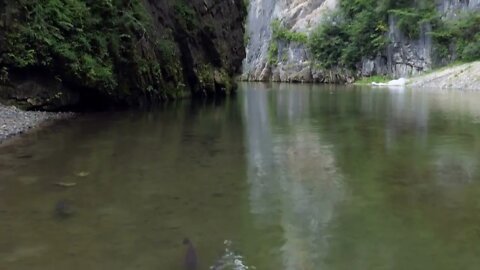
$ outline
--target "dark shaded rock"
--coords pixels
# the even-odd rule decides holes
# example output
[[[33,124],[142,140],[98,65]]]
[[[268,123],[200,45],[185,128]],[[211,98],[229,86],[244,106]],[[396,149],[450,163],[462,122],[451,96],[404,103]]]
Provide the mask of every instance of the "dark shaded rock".
[[[88,68],[81,74],[62,58],[44,44],[44,51],[53,59],[46,64],[35,63],[28,66],[13,63],[8,60],[9,51],[4,51],[8,42],[6,32],[16,24],[21,24],[23,9],[13,8],[17,2],[9,0],[0,0],[0,7],[7,5],[5,9],[0,9],[0,85],[0,94],[8,103],[30,110],[62,110],[66,108],[107,108],[111,106],[145,106],[155,104],[161,100],[192,96],[209,97],[226,95],[235,90],[234,76],[239,73],[245,53],[244,44],[244,21],[246,12],[245,0],[148,0],[139,2],[145,9],[141,11],[148,22],[149,26],[139,30],[131,30],[130,26],[118,29],[118,33],[122,47],[120,57],[110,57],[114,83],[111,89],[94,79],[88,81]],[[131,4],[123,4],[119,1],[116,5],[127,10]],[[117,55],[111,52],[117,44],[111,43],[108,55]],[[72,33],[61,33],[68,38]],[[18,79],[14,75],[22,75]],[[117,12],[118,16],[123,12]]]
[[[191,93],[195,96],[202,96],[225,95],[235,89],[234,76],[239,73],[245,54],[243,38],[244,34],[244,20],[246,16],[246,8],[243,0],[226,1],[222,0],[205,0],[182,1],[172,0],[168,1],[162,0],[150,0],[147,8],[151,13],[153,18],[157,18],[156,27],[159,31],[172,31],[174,40],[178,47],[186,86],[191,89]],[[178,9],[187,9],[191,14],[186,15],[181,13]]]
[[[26,110],[33,110],[54,111],[77,106],[80,100],[80,96],[78,92],[72,90],[64,85],[59,80],[51,79],[47,76],[45,77],[24,75],[20,77],[11,77],[8,85],[0,85],[0,96],[7,104],[16,106]]]

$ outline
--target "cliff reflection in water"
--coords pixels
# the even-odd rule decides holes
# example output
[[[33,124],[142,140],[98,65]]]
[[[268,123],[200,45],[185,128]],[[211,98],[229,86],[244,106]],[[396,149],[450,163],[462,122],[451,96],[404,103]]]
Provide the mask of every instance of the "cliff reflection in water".
[[[263,231],[262,241],[269,240],[271,251],[263,255],[275,269],[335,270],[350,269],[457,269],[475,269],[479,262],[480,250],[476,244],[480,239],[478,231],[480,198],[480,137],[478,93],[446,92],[409,89],[380,89],[334,86],[244,84],[244,108],[247,154],[247,174],[250,191],[249,199],[253,222]]]
[[[416,269],[428,270],[477,269],[480,264],[480,133],[480,93],[428,91],[297,84],[246,84],[241,84],[238,98],[219,101],[180,101],[167,104],[153,111],[90,115],[34,132],[0,149],[0,268],[9,270],[52,269],[116,269],[182,269],[185,249],[180,240],[187,236],[194,244],[200,269],[212,269],[305,270],[393,270]],[[56,182],[77,183],[71,187],[56,186]]]
[[[260,226],[274,228],[279,225],[282,241],[280,253],[282,269],[288,270],[301,269],[320,269],[328,247],[328,226],[335,215],[335,206],[342,200],[345,190],[341,173],[338,169],[330,144],[323,142],[320,132],[310,116],[309,99],[309,91],[289,91],[280,88],[271,93],[265,85],[256,85],[255,89],[246,90],[244,103],[245,119],[245,127],[247,135],[248,179],[250,186],[250,198],[251,210]]]

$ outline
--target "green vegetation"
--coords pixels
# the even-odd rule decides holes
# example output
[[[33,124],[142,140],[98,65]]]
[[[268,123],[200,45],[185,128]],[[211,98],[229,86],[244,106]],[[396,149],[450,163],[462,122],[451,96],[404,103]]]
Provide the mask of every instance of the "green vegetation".
[[[340,66],[355,70],[355,65],[360,62],[362,57],[370,56],[374,56],[384,51],[388,42],[386,35],[388,28],[388,14],[394,14],[398,21],[398,25],[407,36],[412,37],[418,36],[419,32],[420,24],[432,18],[433,0],[416,1],[410,0],[399,1],[385,0],[380,1],[372,0],[368,0],[348,1],[344,0],[340,2],[340,7],[338,12],[332,16],[330,20],[326,21],[313,32],[309,41],[309,46],[315,59],[319,61],[324,68],[331,68],[335,66]]]
[[[308,42],[308,36],[304,33],[296,32],[289,30],[283,26],[279,20],[276,19],[271,22],[272,34],[272,38],[269,45],[267,59],[268,63],[272,65],[278,63],[279,55],[280,51],[279,50],[279,42],[289,42],[287,43],[293,42],[305,44]],[[283,61],[285,58],[285,54],[282,57]]]
[[[112,95],[116,90],[126,96],[136,90],[149,95],[154,90],[163,97],[175,95],[176,87],[166,87],[161,75],[177,79],[181,74],[176,54],[176,47],[170,35],[165,35],[161,40],[154,36],[150,19],[141,1],[99,0],[19,0],[8,9],[7,14],[16,19],[8,25],[3,25],[0,30],[8,35],[0,51],[0,66],[2,70],[45,70],[65,82],[84,88],[96,89],[107,95]],[[191,17],[187,13],[184,17]]]
[[[373,56],[382,51],[385,47],[387,43],[386,33],[388,29],[387,26],[387,16],[386,9],[375,0],[360,0],[358,1],[341,1],[339,11],[315,30],[311,35],[309,42],[309,47],[314,58],[320,62],[323,68],[330,68],[338,66],[354,69],[356,64],[365,56]]]
[[[272,21],[271,25],[272,29],[272,38],[276,40],[280,40],[290,42],[304,43],[305,44],[308,40],[308,36],[304,33],[291,31],[281,25],[281,22],[277,19]]]
[[[480,59],[480,13],[476,12],[470,12],[472,13],[467,13],[455,20],[447,21],[439,21],[433,34],[433,37],[436,45],[435,50],[438,57],[449,60],[472,61]],[[453,58],[455,54],[456,59]]]
[[[389,14],[393,15],[396,19],[397,25],[402,32],[408,37],[412,39],[418,38],[420,34],[420,29],[421,25],[427,22],[434,22],[439,20],[439,15],[436,8],[435,0],[431,0],[413,1],[405,0],[407,1],[399,1],[385,4],[387,8]]]
[[[278,46],[278,42],[274,40],[271,40],[269,44],[268,51],[267,59],[269,64],[273,65],[277,63],[278,63],[278,57],[279,51]]]
[[[419,38],[421,25],[425,23],[431,23],[433,30],[432,34],[434,38],[437,55],[441,58],[447,58],[447,62],[454,60],[471,61],[480,59],[480,15],[477,11],[466,15],[457,20],[447,21],[442,20],[436,9],[435,0],[423,0],[419,1],[411,0],[394,1],[390,0],[362,0],[352,1],[342,0],[338,11],[316,29],[313,32],[308,40],[308,44],[313,57],[324,68],[342,67],[354,70],[363,57],[374,57],[379,54],[384,53],[389,41],[386,34],[388,30],[388,15],[393,15],[400,30],[410,39]]]
[[[380,83],[384,83],[388,82],[393,79],[394,78],[392,78],[388,76],[384,76],[376,75],[377,76],[364,77],[354,83],[357,84],[370,84],[374,82]]]
[[[188,31],[193,31],[198,28],[196,27],[200,24],[199,23],[197,19],[195,11],[189,6],[188,6],[186,2],[185,2],[181,0],[177,2],[176,2],[174,6],[175,14],[179,23],[181,24],[182,28]]]
[[[250,36],[248,32],[246,31],[245,30],[244,36],[243,43],[244,41],[244,46],[247,47],[250,41]]]

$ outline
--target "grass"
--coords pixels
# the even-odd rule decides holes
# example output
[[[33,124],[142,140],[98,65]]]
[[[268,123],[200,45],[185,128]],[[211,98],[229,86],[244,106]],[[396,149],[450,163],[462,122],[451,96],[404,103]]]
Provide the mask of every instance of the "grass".
[[[374,82],[381,83],[385,83],[393,79],[389,76],[385,76],[377,75],[375,76],[367,77],[363,77],[356,81],[354,84],[359,85],[365,85],[370,84]]]

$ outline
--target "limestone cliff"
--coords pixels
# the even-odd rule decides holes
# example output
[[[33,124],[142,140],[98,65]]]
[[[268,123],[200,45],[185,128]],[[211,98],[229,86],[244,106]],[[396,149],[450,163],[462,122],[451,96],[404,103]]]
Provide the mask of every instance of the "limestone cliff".
[[[268,55],[269,46],[272,41],[272,29],[271,25],[274,20],[280,20],[283,25],[293,31],[308,33],[311,29],[319,24],[325,16],[334,10],[337,4],[338,0],[296,0],[292,1],[286,0],[275,1],[271,0],[251,0],[247,22],[247,34],[249,39],[249,43],[247,47],[247,53],[243,68],[243,79],[255,81],[266,81],[270,80],[279,81],[313,81],[318,74],[312,74],[312,64],[305,45],[297,42],[284,42],[280,44],[278,56],[281,59],[275,65],[269,64]]]
[[[404,35],[397,25],[397,19],[393,16],[389,16],[389,29],[388,33],[389,43],[385,53],[374,58],[366,58],[362,61],[360,73],[362,76],[381,75],[389,75],[395,78],[406,77],[418,74],[431,69],[437,63],[442,61],[442,59],[434,59],[433,52],[432,38],[430,34],[432,30],[432,25],[426,22],[420,26],[420,33],[418,39],[410,39]],[[480,0],[441,0],[437,2],[437,10],[445,20],[450,20],[454,19],[462,12],[476,10],[480,10]]]
[[[446,17],[451,18],[458,16],[459,12],[472,10],[476,10],[480,9],[480,0],[441,0],[439,3],[438,8],[441,13]]]
[[[239,73],[245,55],[244,42],[244,22],[247,12],[244,0],[151,0],[131,1],[21,0],[17,1],[0,0],[0,96],[9,102],[21,105],[28,109],[56,110],[68,107],[123,105],[132,106],[151,104],[162,100],[190,96],[212,96],[225,95],[234,90],[234,76]]]
[[[313,60],[305,43],[288,40],[279,40],[274,61],[269,58],[269,47],[272,42],[272,22],[279,20],[288,31],[309,35],[312,29],[330,17],[338,6],[341,0],[252,0],[250,4],[247,28],[249,43],[247,47],[247,56],[244,62],[242,79],[256,81],[313,82],[336,83],[352,82],[355,77],[377,75],[388,75],[396,78],[410,76],[430,69],[439,59],[433,59],[433,50],[431,32],[433,27],[428,23],[424,23],[419,26],[419,36],[412,40],[399,29],[397,18],[393,15],[389,15],[387,32],[388,42],[384,52],[374,56],[364,56],[354,72],[342,69],[326,70],[320,68]],[[437,9],[443,19],[455,19],[460,12],[480,9],[480,0],[438,0]]]

